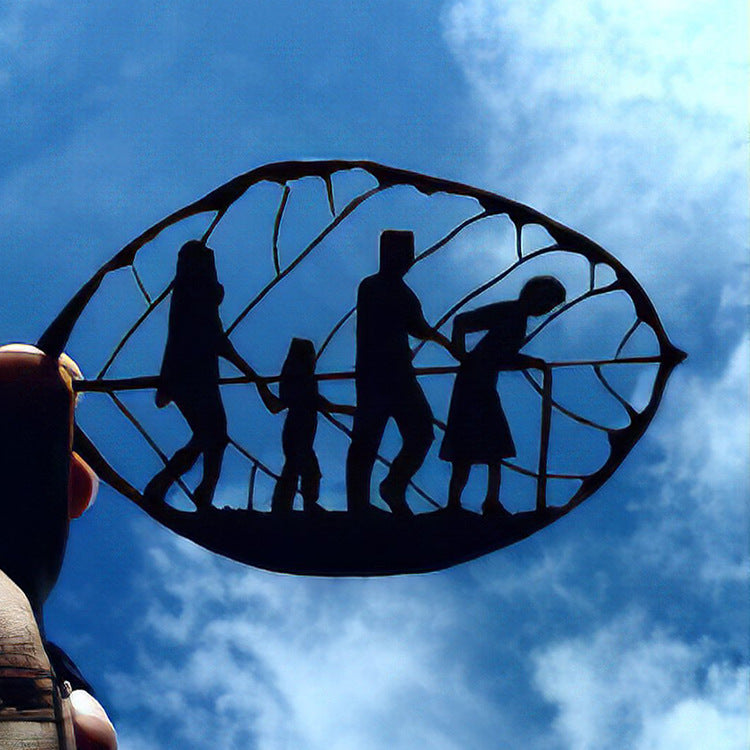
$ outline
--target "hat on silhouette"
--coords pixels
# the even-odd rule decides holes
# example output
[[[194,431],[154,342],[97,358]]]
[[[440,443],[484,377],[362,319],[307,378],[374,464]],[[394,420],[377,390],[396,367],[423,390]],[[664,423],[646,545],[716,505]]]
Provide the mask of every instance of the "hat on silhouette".
[[[413,264],[415,259],[414,238],[414,232],[406,230],[389,230],[381,231],[380,240],[380,271],[388,273],[398,273],[403,275]]]

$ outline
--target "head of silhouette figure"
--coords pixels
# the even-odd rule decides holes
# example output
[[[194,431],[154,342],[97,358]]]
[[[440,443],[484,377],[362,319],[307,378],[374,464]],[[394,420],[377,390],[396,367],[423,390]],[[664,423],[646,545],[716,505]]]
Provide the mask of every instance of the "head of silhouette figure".
[[[401,230],[384,230],[380,236],[380,273],[391,276],[403,277],[415,261],[414,232]]]
[[[197,297],[209,296],[214,301],[220,289],[223,294],[223,288],[218,282],[213,251],[200,241],[192,240],[184,244],[179,251],[175,279],[175,288],[183,292],[187,292]]]
[[[316,356],[314,344],[310,339],[295,338],[291,340],[284,366],[295,368],[298,372],[306,374],[313,374],[315,369],[315,358]]]
[[[293,338],[280,374],[279,385],[279,393],[282,400],[297,392],[300,386],[307,389],[310,385],[314,386],[314,380],[316,361],[315,348],[313,342],[307,339]]]
[[[72,380],[81,377],[76,364],[64,354],[59,358],[49,357],[36,347],[16,344],[0,347],[0,501],[0,568],[25,592],[37,614],[56,581],[61,566],[67,540],[69,520],[82,514],[95,495],[98,481],[86,463],[72,451],[73,413],[75,402]]]
[[[526,282],[520,293],[519,298],[529,316],[538,316],[547,314],[566,300],[566,290],[562,283],[554,277],[546,275],[534,277]]]

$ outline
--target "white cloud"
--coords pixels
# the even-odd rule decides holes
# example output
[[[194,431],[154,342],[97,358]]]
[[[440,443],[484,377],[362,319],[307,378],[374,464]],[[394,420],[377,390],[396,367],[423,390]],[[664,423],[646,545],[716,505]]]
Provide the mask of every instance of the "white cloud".
[[[703,130],[729,124],[732,128],[725,134],[717,133],[716,147],[722,150],[741,141],[739,128],[744,124],[746,96],[743,85],[747,61],[744,28],[739,20],[746,11],[742,3],[701,0],[690,5],[664,0],[650,4],[648,12],[628,2],[572,2],[568,0],[533,0],[522,4],[488,0],[460,0],[452,4],[445,15],[446,36],[476,93],[481,105],[489,109],[500,130],[516,130],[521,121],[528,117],[531,130],[564,147],[597,148],[597,140],[613,132],[626,138],[623,147],[635,137],[657,136],[659,128],[679,125],[694,135]],[[696,162],[688,177],[715,164],[718,156],[713,149]],[[624,147],[611,153],[642,163],[649,154],[629,154]],[[573,144],[564,138],[591,135],[594,142]],[[660,117],[658,122],[643,119],[649,109]],[[681,153],[692,144],[680,142],[673,153]],[[547,120],[550,105],[555,105],[554,120]]]
[[[580,541],[565,540],[562,544],[554,543],[543,549],[539,549],[530,567],[526,558],[510,558],[498,555],[489,564],[473,566],[472,572],[483,597],[497,597],[503,606],[522,606],[526,615],[533,611],[535,619],[542,620],[553,608],[560,607],[568,617],[574,613],[594,617],[600,603],[601,590],[605,584],[596,574],[589,574],[589,578],[583,586],[577,578],[581,573],[581,564],[584,556]]]
[[[675,750],[740,750],[746,747],[748,739],[746,717],[748,668],[729,665],[715,659],[708,643],[689,643],[646,625],[642,617],[629,615],[595,631],[589,636],[562,641],[539,652],[535,658],[535,678],[539,691],[558,709],[553,731],[554,741],[567,750]]]
[[[449,12],[450,38],[454,43],[473,48],[478,63],[494,62],[501,51],[515,72],[523,73],[533,87],[529,94],[559,92],[562,97],[586,93],[604,102],[636,101],[640,98],[673,100],[689,112],[708,110],[735,116],[743,109],[738,105],[736,84],[742,75],[744,31],[737,23],[742,4],[699,0],[686,5],[675,0],[660,0],[649,5],[648,13],[624,1],[572,3],[567,0],[535,0],[522,4],[511,4],[488,0],[462,0],[453,4]],[[550,64],[536,74],[525,65],[524,53],[543,55]],[[729,69],[735,76],[729,79],[718,79],[716,73]],[[610,76],[615,70],[619,73],[614,87]],[[521,38],[513,36],[519,29],[524,30]]]
[[[747,55],[743,3],[701,0],[688,4],[664,0],[644,6],[622,1],[533,0],[519,4],[496,0],[458,0],[444,14],[445,36],[474,93],[476,114],[487,137],[486,182],[592,236],[621,257],[651,289],[657,287],[689,313],[694,281],[725,279],[737,270],[720,268],[745,259],[747,201],[745,120]]]
[[[142,573],[144,617],[122,636],[138,655],[129,669],[111,677],[123,750],[154,750],[158,747],[366,750],[425,747],[431,750],[494,749],[526,715],[523,706],[506,707],[528,684],[507,682],[490,697],[487,684],[502,684],[509,650],[522,662],[531,639],[580,632],[580,618],[595,623],[602,603],[616,597],[623,559],[583,538],[577,546],[551,545],[531,561],[520,555],[475,564],[476,584],[458,591],[455,578],[423,577],[385,581],[309,581],[246,570],[177,540],[152,554]],[[683,303],[686,331],[726,325],[744,299],[747,280],[737,285],[736,264],[745,254],[744,76],[735,54],[745,26],[733,4],[660,2],[645,8],[633,3],[468,1],[455,3],[445,16],[446,34],[476,96],[483,131],[488,134],[491,169],[476,180],[560,218],[610,247],[665,297]],[[540,648],[535,659],[538,690],[559,712],[549,744],[577,750],[664,750],[738,746],[747,674],[711,654],[710,649],[635,618]],[[747,398],[747,341],[734,354],[719,383],[681,368],[667,393],[671,420],[682,409],[676,429],[657,421],[656,443],[664,449],[664,461],[649,479],[648,508],[654,511],[627,550],[635,573],[693,575],[704,592],[715,582],[744,581],[746,516],[737,492],[746,474]],[[160,126],[143,117],[138,136],[147,146],[109,149],[104,163],[81,145],[119,142],[106,106],[52,158],[59,172],[53,218],[64,208],[68,182],[109,188],[92,191],[102,214],[143,224],[111,186],[138,184],[144,202],[160,206],[165,170],[151,170]],[[703,318],[694,289],[706,280],[721,287],[715,321]],[[3,189],[11,198],[38,181],[40,163],[29,163]],[[638,589],[646,617],[663,617],[660,604]],[[548,731],[545,716],[536,714],[528,733],[538,737]],[[468,619],[480,612],[496,631],[480,632]],[[490,639],[507,635],[506,652],[485,648]],[[28,226],[45,220],[38,195]],[[466,667],[470,658],[483,665],[482,682]],[[580,576],[585,545],[594,565]],[[189,198],[197,194],[194,182],[179,181]],[[455,651],[459,636],[471,641],[460,656]],[[127,60],[117,70],[138,80]],[[515,616],[515,632],[498,624]],[[129,224],[117,227],[117,236],[130,236]],[[576,524],[569,518],[568,534],[576,537]],[[665,488],[654,500],[656,483]]]
[[[642,505],[648,518],[636,540],[639,554],[687,577],[698,571],[701,585],[710,580],[744,580],[747,575],[748,408],[747,277],[746,76],[745,4],[730,2],[660,0],[645,7],[622,1],[533,0],[519,4],[496,0],[456,0],[444,13],[444,33],[474,93],[477,111],[488,134],[488,180],[513,195],[585,232],[621,257],[653,297],[677,343],[689,351],[689,360],[674,375],[661,411],[649,432],[665,455],[654,470],[646,469]]]
[[[647,501],[633,503],[633,508],[646,515],[646,521],[625,554],[648,560],[664,573],[677,574],[696,581],[700,585],[728,582],[745,583],[750,572],[748,553],[748,517],[747,498],[750,491],[750,408],[748,386],[750,379],[750,339],[745,338],[735,349],[719,379],[714,382],[700,374],[686,375],[676,381],[674,391],[671,395],[673,417],[669,424],[662,422],[655,426],[651,438],[662,451],[663,459],[645,473],[645,485],[658,488],[656,493],[648,493]]]
[[[125,637],[137,655],[130,668],[110,677],[110,693],[117,696],[118,724],[123,750],[154,750],[165,742],[188,749],[215,746],[225,748],[371,750],[423,747],[438,750],[497,747],[499,736],[510,746],[567,750],[704,750],[737,750],[743,739],[748,673],[717,635],[687,636],[662,626],[660,603],[638,599],[639,615],[620,615],[609,625],[597,626],[602,607],[613,601],[587,583],[588,574],[580,581],[582,550],[572,546],[549,545],[541,560],[494,558],[470,568],[468,578],[451,575],[407,577],[384,580],[322,580],[273,575],[232,564],[175,537],[161,549],[152,548],[141,574],[143,617]],[[527,663],[539,696],[557,709],[553,722],[528,698]],[[600,570],[601,586],[611,585],[611,572]],[[518,725],[534,715],[522,738]]]
[[[444,656],[460,615],[446,586],[435,578],[341,581],[303,580],[245,569],[210,555],[181,540],[175,540],[166,551],[153,551],[144,579],[144,600],[149,602],[140,627],[132,636],[139,643],[137,665],[111,678],[111,690],[118,695],[119,725],[125,750],[151,747],[140,733],[149,726],[149,738],[159,735],[160,728],[183,747],[264,748],[323,748],[335,750],[427,747],[437,750],[456,750],[487,745],[506,719],[465,677],[460,663]]]

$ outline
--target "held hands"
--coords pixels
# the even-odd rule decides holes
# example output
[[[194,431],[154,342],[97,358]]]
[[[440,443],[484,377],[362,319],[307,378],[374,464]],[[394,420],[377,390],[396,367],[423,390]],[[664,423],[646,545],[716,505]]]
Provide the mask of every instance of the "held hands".
[[[270,389],[267,383],[259,379],[255,381],[258,393],[264,405],[271,414],[278,414],[286,408],[283,403]]]
[[[272,393],[267,383],[244,359],[237,351],[229,338],[225,334],[223,342],[222,356],[232,364],[252,382],[256,385],[260,397],[265,407],[273,414],[277,414],[285,408],[281,400]]]
[[[332,402],[322,396],[318,396],[318,407],[321,411],[351,416],[354,416],[356,407],[353,405],[340,404]]]
[[[450,340],[435,328],[432,328],[433,334],[430,338],[448,351],[451,356],[459,362],[462,362],[466,356],[465,344],[463,336],[454,336],[454,340]]]

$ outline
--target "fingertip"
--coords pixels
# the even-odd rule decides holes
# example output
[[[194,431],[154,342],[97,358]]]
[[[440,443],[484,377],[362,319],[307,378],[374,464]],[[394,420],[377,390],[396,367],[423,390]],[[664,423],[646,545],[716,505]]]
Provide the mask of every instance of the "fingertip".
[[[74,690],[70,696],[77,750],[117,750],[117,737],[116,732],[104,709],[96,699],[84,690]]]
[[[68,515],[71,520],[79,518],[95,501],[99,486],[99,478],[83,458],[76,453],[72,451],[71,460],[69,490]]]

